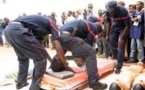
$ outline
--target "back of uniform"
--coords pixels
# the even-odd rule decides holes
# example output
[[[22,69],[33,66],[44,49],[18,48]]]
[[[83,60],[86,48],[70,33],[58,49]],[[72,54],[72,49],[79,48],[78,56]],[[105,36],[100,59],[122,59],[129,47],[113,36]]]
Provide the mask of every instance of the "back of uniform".
[[[21,17],[13,21],[6,27],[4,31],[5,31],[6,40],[11,44],[14,49],[16,54],[18,58],[19,64],[19,69],[16,87],[17,89],[21,89],[23,87],[27,85],[27,76],[29,64],[29,58],[33,59],[34,61],[34,67],[32,83],[31,82],[30,90],[40,90],[40,88],[39,84],[43,75],[44,75],[46,68],[46,63],[48,55],[48,54],[44,47],[37,41],[36,37],[41,37],[49,33],[51,33],[53,37],[53,39],[59,39],[57,26],[56,25],[53,21],[48,18],[42,16],[36,15],[29,15],[31,16],[27,16]]]
[[[88,21],[83,20],[79,19],[81,20],[74,20],[67,23],[63,25],[60,29],[60,31],[67,31],[73,34],[74,34],[74,36],[78,37],[84,40],[89,44],[92,46],[93,45],[93,41],[95,36],[97,33],[97,27],[95,26],[96,25]]]

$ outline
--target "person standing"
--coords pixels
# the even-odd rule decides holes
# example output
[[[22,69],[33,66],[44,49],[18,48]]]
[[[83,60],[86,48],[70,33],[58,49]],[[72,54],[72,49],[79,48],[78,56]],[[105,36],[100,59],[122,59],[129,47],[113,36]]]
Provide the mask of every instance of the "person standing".
[[[49,55],[48,54],[44,47],[42,46],[36,38],[37,37],[42,37],[48,34],[52,34],[53,39],[58,56],[62,62],[66,70],[74,71],[67,65],[67,64],[65,60],[64,54],[62,49],[60,45],[59,38],[59,30],[57,26],[52,20],[52,19],[39,15],[28,15],[16,19],[9,23],[4,30],[6,39],[12,46],[13,47],[18,58],[19,64],[19,69],[16,87],[18,89],[24,88],[23,87],[28,85],[27,81],[27,77],[29,64],[29,58],[33,59],[34,63],[34,66],[32,82],[29,90],[41,90],[39,84],[45,72],[46,68],[47,59]],[[51,60],[50,61],[51,63]]]
[[[3,27],[1,26],[2,22],[2,19],[0,19],[0,47],[3,46],[3,41],[2,37],[3,31]]]
[[[143,47],[144,33],[144,10],[142,10],[142,9],[144,5],[145,4],[141,1],[138,1],[136,4],[136,10],[134,11],[133,12],[131,16],[132,25],[130,34],[131,42],[131,47],[130,45],[131,49],[130,56],[130,60],[127,62],[135,62],[135,60],[136,48],[138,51],[138,61],[143,61],[144,59],[144,47],[143,49],[144,45]]]
[[[113,0],[110,0],[106,5],[106,11],[107,23],[107,27],[106,42],[109,42],[110,44],[111,53],[113,57],[113,59],[117,59],[117,63],[115,73],[118,74],[121,72],[121,67],[122,69],[124,59],[125,47],[126,39],[128,38],[128,34],[130,29],[130,17],[128,13],[128,12],[125,7],[118,5],[117,6],[117,1]]]
[[[65,24],[60,28],[61,34],[60,42],[62,47],[66,53],[66,51],[71,51],[74,57],[80,58],[84,58],[82,59],[85,60],[87,69],[88,76],[88,80],[91,88],[93,88],[93,90],[102,90],[107,88],[107,84],[106,83],[102,83],[97,80],[99,80],[98,75],[99,77],[98,73],[96,55],[96,51],[93,47],[93,42],[94,44],[95,37],[98,31],[102,30],[101,24],[97,23],[92,23],[88,21],[84,20],[78,19],[69,22]]]

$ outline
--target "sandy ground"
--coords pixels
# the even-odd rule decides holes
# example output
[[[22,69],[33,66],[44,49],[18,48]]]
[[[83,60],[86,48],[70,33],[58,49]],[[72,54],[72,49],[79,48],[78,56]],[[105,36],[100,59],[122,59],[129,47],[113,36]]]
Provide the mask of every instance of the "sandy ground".
[[[4,70],[5,72],[6,69],[10,69],[10,66],[13,65],[17,65],[16,61],[17,59],[16,54],[14,52],[13,48],[4,46],[5,47],[0,47],[0,68],[4,68],[0,70]],[[102,82],[104,82],[108,84],[109,87],[110,83],[113,79],[111,78],[114,78],[114,73],[110,73],[112,74],[109,74],[100,80]],[[0,90],[16,90],[15,85],[14,83],[13,85],[3,86],[0,87]],[[56,51],[55,50],[51,50],[50,48],[45,49],[47,50],[51,57],[53,57],[56,53]],[[29,86],[26,86],[28,87],[24,87],[23,89],[20,90],[29,90]],[[30,86],[31,81],[32,80],[27,81],[29,82],[29,84]],[[84,90],[92,90],[88,88],[87,88]],[[66,53],[69,55],[70,53],[71,52]],[[108,90],[110,89],[105,89]]]

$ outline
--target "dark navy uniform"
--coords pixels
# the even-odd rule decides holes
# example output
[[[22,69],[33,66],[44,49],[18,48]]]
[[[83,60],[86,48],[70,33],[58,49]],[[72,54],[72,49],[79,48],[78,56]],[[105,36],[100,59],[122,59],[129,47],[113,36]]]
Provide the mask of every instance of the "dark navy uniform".
[[[5,31],[6,40],[12,45],[15,51],[17,56],[18,56],[19,66],[18,79],[18,83],[16,84],[22,85],[22,84],[27,82],[27,76],[29,64],[29,58],[33,59],[34,61],[34,69],[32,83],[30,89],[31,90],[40,90],[39,82],[40,82],[42,77],[45,72],[46,67],[46,63],[48,55],[47,51],[43,48],[37,40],[36,37],[41,37],[48,34],[52,34],[53,39],[59,39],[58,30],[58,29],[55,23],[50,19],[42,16],[36,15],[28,15],[30,16],[25,16],[17,19],[12,22],[6,27],[4,31]]]
[[[109,39],[110,43],[110,47],[113,58],[113,59],[117,59],[117,67],[115,68],[120,69],[121,69],[123,64],[124,58],[125,47],[118,47],[118,41],[120,36],[125,42],[127,40],[128,36],[128,34],[126,35],[127,36],[122,38],[122,35],[124,31],[126,26],[129,25],[130,27],[130,17],[128,13],[128,12],[125,7],[121,6],[117,5],[119,6],[117,6],[113,8],[117,8],[116,9],[113,14],[109,14],[111,13],[107,11],[106,13],[107,21],[107,22],[111,23],[112,21],[112,23]],[[111,1],[113,2],[108,5],[111,5],[112,4],[112,8],[114,4],[114,1],[113,0]]]
[[[96,60],[96,52],[94,48],[92,46],[94,41],[95,35],[96,35],[98,30],[99,30],[101,25],[99,24],[95,24],[88,21],[82,20],[74,20],[72,21],[71,21],[65,24],[60,28],[61,34],[60,42],[63,49],[67,51],[71,51],[74,56],[77,57],[83,57],[86,63],[87,70],[88,74],[88,80],[91,86],[94,90],[96,90],[95,88],[99,89],[103,89],[107,88],[107,85],[105,84],[97,84],[99,83],[98,80],[97,63]]]
[[[85,40],[85,42],[86,42],[92,46],[94,41],[93,42],[94,38],[94,37],[97,33],[97,28],[99,28],[94,25],[96,24],[93,24],[90,22],[83,20],[72,20],[74,21],[70,21],[70,22],[65,24],[65,25],[60,28],[61,31],[67,31],[73,34],[74,33],[76,34],[74,36],[78,37]],[[89,31],[86,23],[88,23],[88,25],[90,29]]]

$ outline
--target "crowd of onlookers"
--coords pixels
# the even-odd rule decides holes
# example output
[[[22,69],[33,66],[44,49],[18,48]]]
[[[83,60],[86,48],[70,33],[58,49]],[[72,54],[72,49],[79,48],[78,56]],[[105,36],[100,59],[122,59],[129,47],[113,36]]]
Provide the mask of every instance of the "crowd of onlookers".
[[[92,19],[97,21],[101,23],[103,28],[102,34],[101,32],[97,37],[97,42],[96,42],[98,50],[98,54],[97,55],[98,57],[107,58],[111,56],[109,45],[106,45],[105,39],[106,35],[107,25],[106,27],[107,19],[106,21],[107,17],[105,15],[105,10],[103,10],[99,9],[97,13],[95,12],[94,7],[92,3],[89,3],[87,9],[79,9],[75,11],[62,12],[61,16],[56,16],[58,15],[54,12],[53,12],[49,15],[52,16],[56,18],[56,22],[59,27],[60,27],[64,24],[72,20],[77,19],[82,19],[87,20],[89,16],[93,15],[93,16],[97,17]],[[139,59],[144,58],[144,53],[145,43],[144,32],[145,31],[141,32],[141,33],[143,37],[139,39],[135,39],[137,38],[131,36],[133,32],[130,32],[130,36],[127,41],[126,47],[125,47],[126,49],[124,57],[125,59],[129,59],[130,62],[135,62],[136,59]],[[140,0],[137,6],[135,5],[138,3],[132,4],[130,4],[127,9],[128,9],[128,14],[130,14],[130,18],[133,18],[136,14],[133,12],[136,11],[139,13],[143,12],[145,11],[143,5],[144,7],[144,3],[141,1]],[[3,46],[5,44],[9,45],[8,43],[4,43],[3,39],[2,38],[3,31],[5,27],[4,28],[3,22],[5,22],[4,24],[7,24],[11,21],[7,18],[3,18],[5,19],[0,19],[0,46]],[[48,42],[51,41],[51,36],[47,35],[49,36],[44,37],[44,38],[43,42],[42,42],[45,47],[49,47],[50,43]],[[133,23],[131,27],[133,27],[133,24],[135,24],[139,26],[138,28],[135,28],[139,31],[141,31],[140,25],[137,24],[145,24],[143,23],[145,22],[140,19],[141,20],[140,23]],[[124,6],[125,6],[125,2],[121,1],[119,1],[118,4]],[[58,22],[57,17],[61,17],[61,22]],[[139,18],[145,18],[142,16],[138,15]],[[18,17],[21,17],[26,15],[25,13],[21,16]],[[38,13],[39,15],[43,15],[42,13]],[[131,19],[131,21],[129,22],[133,22],[133,19]],[[47,15],[44,16],[48,17]]]

